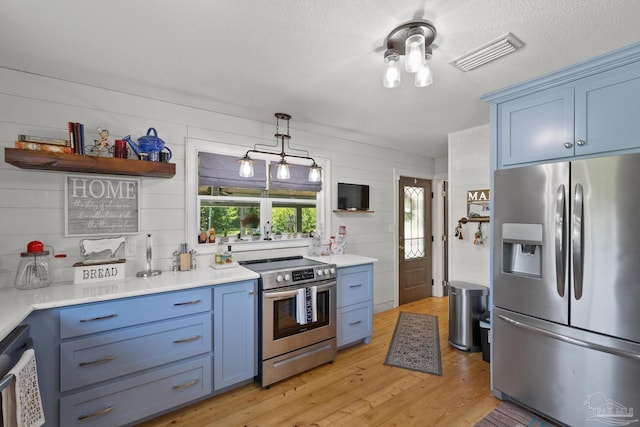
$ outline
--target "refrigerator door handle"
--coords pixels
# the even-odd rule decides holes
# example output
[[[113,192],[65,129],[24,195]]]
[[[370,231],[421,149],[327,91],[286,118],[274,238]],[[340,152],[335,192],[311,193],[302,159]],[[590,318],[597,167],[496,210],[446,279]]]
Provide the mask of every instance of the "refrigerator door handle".
[[[614,348],[591,342],[571,337],[535,326],[516,320],[510,318],[501,314],[497,316],[502,320],[511,325],[531,332],[536,333],[571,344],[594,350],[628,358],[636,361],[640,361],[640,354],[616,348]]]
[[[573,269],[574,291],[575,299],[578,300],[582,297],[583,289],[583,255],[582,251],[583,241],[583,232],[584,228],[583,221],[583,189],[582,185],[578,183],[575,187],[573,216],[572,239],[572,263]]]
[[[556,201],[555,224],[555,253],[556,273],[557,291],[560,297],[564,297],[565,289],[565,245],[566,243],[564,221],[565,217],[565,186],[563,184],[558,187]]]

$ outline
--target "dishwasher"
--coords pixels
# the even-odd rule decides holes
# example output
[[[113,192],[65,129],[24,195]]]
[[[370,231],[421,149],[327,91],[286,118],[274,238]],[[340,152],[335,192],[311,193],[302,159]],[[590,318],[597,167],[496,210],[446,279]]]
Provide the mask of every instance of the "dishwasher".
[[[5,339],[0,342],[0,392],[11,385],[15,381],[15,377],[7,373],[17,364],[25,350],[32,347],[29,328],[29,325],[20,325],[13,330]],[[0,427],[4,427],[3,418],[1,411],[3,406],[0,404]]]

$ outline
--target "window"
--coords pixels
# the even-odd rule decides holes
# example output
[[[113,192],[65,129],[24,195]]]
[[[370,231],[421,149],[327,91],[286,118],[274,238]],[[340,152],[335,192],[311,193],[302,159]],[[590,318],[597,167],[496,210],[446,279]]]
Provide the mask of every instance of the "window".
[[[206,151],[196,143],[191,148],[191,160],[197,171],[194,175],[197,185],[192,187],[197,194],[192,223],[188,225],[189,239],[200,245],[198,250],[207,251],[209,243],[225,241],[240,243],[233,250],[250,250],[252,244],[260,243],[259,249],[270,248],[269,243],[275,244],[279,247],[298,246],[306,246],[309,233],[316,231],[322,223],[320,210],[323,184],[309,183],[307,179],[307,165],[291,165],[291,180],[282,182],[270,178],[270,171],[272,167],[275,175],[275,163],[255,158],[254,177],[247,179],[239,176],[237,159],[243,155],[239,150],[236,155],[213,153],[209,145]]]

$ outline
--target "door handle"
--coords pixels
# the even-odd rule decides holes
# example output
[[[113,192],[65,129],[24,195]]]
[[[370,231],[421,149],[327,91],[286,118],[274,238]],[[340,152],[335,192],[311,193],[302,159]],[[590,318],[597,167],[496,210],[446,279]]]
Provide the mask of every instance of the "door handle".
[[[499,313],[498,317],[502,320],[511,325],[528,331],[546,336],[564,342],[582,347],[615,355],[628,358],[636,361],[640,361],[640,354],[625,350],[606,346],[588,341],[572,337],[536,326],[532,325],[513,319]]]
[[[555,251],[556,277],[557,291],[560,297],[564,297],[565,289],[565,249],[566,243],[564,219],[565,219],[565,186],[563,184],[558,187],[556,201],[555,224]]]
[[[572,243],[572,259],[574,283],[574,291],[575,299],[578,300],[582,297],[583,289],[583,232],[584,228],[583,219],[583,189],[582,185],[578,183],[575,187],[573,218]]]

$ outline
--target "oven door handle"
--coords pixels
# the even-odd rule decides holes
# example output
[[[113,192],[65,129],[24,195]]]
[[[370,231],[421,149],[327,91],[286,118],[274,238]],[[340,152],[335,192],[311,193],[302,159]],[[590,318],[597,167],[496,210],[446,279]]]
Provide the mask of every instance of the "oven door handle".
[[[284,299],[292,297],[297,295],[298,291],[297,289],[293,290],[275,292],[269,291],[264,293],[264,298],[271,300]],[[316,286],[318,292],[323,291],[336,286],[336,281],[331,282]]]

